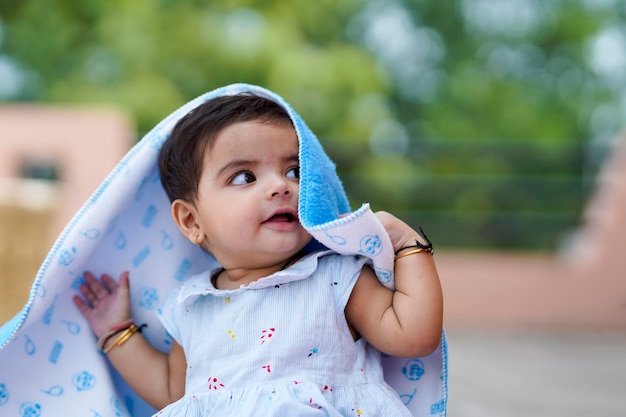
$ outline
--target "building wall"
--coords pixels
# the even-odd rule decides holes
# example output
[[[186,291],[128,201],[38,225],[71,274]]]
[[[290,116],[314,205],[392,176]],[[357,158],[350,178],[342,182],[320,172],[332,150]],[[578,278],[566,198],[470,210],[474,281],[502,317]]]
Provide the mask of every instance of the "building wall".
[[[34,105],[30,106],[0,106],[0,324],[17,313],[26,302],[32,282],[39,267],[53,243],[64,227],[133,144],[134,140],[134,128],[128,117],[118,110],[99,108],[80,108]],[[27,180],[21,177],[25,164],[55,165],[60,181],[45,181]]]
[[[57,164],[60,177],[59,185],[62,202],[59,207],[52,228],[55,235],[59,232],[127,151],[135,140],[134,128],[128,117],[118,110],[107,108],[64,107],[37,105],[25,106],[0,106],[0,178],[19,178],[22,165],[28,161],[51,161]]]
[[[569,247],[557,254],[499,253],[440,253],[437,260],[445,295],[445,322],[451,326],[532,327],[603,328],[626,329],[626,218],[626,138],[622,138],[616,145],[598,178],[594,194],[588,204],[585,218]]]

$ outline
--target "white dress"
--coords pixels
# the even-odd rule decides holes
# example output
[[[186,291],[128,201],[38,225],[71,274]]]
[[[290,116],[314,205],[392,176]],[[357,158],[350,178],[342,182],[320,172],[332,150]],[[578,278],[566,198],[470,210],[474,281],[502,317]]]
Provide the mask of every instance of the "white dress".
[[[170,294],[158,314],[167,331],[184,349],[188,366],[184,397],[160,411],[155,416],[364,416],[412,416],[395,391],[384,381],[380,362],[381,354],[362,339],[354,342],[344,315],[345,306],[360,272],[367,260],[361,257],[336,255],[328,252],[318,252],[306,256],[292,266],[237,290],[218,290],[211,283],[212,270],[192,277]]]

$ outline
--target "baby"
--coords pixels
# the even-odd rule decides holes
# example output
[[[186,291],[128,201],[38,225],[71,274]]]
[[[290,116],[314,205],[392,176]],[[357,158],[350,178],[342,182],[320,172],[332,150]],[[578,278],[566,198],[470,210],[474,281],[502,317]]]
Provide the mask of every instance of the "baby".
[[[423,357],[437,348],[442,334],[442,294],[429,240],[389,212],[375,213],[391,239],[396,255],[394,292],[380,284],[366,257],[340,255],[317,245],[298,219],[299,174],[298,139],[288,113],[276,102],[251,93],[213,98],[189,112],[177,124],[159,152],[159,168],[162,184],[171,202],[172,217],[183,235],[216,258],[220,267],[189,278],[169,295],[159,312],[159,318],[175,342],[167,355],[153,348],[140,334],[142,328],[131,321],[128,273],[123,273],[117,282],[105,274],[100,281],[88,272],[75,303],[92,328],[103,351],[128,384],[163,416],[285,416],[348,416],[412,416],[397,394],[383,381],[380,352],[401,357]]]

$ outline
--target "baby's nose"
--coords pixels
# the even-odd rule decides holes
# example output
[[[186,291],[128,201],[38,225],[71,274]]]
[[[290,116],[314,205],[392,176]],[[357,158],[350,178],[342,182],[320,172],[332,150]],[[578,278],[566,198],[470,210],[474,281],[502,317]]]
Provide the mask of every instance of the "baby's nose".
[[[268,194],[272,197],[280,196],[283,195],[287,196],[291,195],[292,191],[289,183],[286,178],[277,176],[272,179],[268,189]]]

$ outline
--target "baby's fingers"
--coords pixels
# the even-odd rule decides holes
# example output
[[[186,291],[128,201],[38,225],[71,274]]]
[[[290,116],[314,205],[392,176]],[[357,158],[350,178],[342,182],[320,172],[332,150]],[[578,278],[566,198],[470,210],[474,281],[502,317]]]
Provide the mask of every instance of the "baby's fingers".
[[[94,291],[93,290],[91,285],[87,283],[84,283],[79,286],[79,291],[88,302],[90,307],[93,308],[97,302],[98,301],[98,297]]]
[[[106,274],[102,274],[102,282],[107,292],[110,293],[114,292],[117,287],[118,287],[118,283],[110,276]]]
[[[93,274],[89,272],[85,272],[84,275],[85,282],[91,291],[96,297],[98,299],[106,297],[110,294],[109,288],[104,286],[102,282],[96,278]],[[103,276],[103,281],[105,281],[107,277],[112,281],[112,279],[105,274]]]
[[[76,295],[73,296],[73,301],[74,303],[84,317],[85,316],[89,314],[89,313],[92,309],[92,307],[85,302],[80,296]]]

